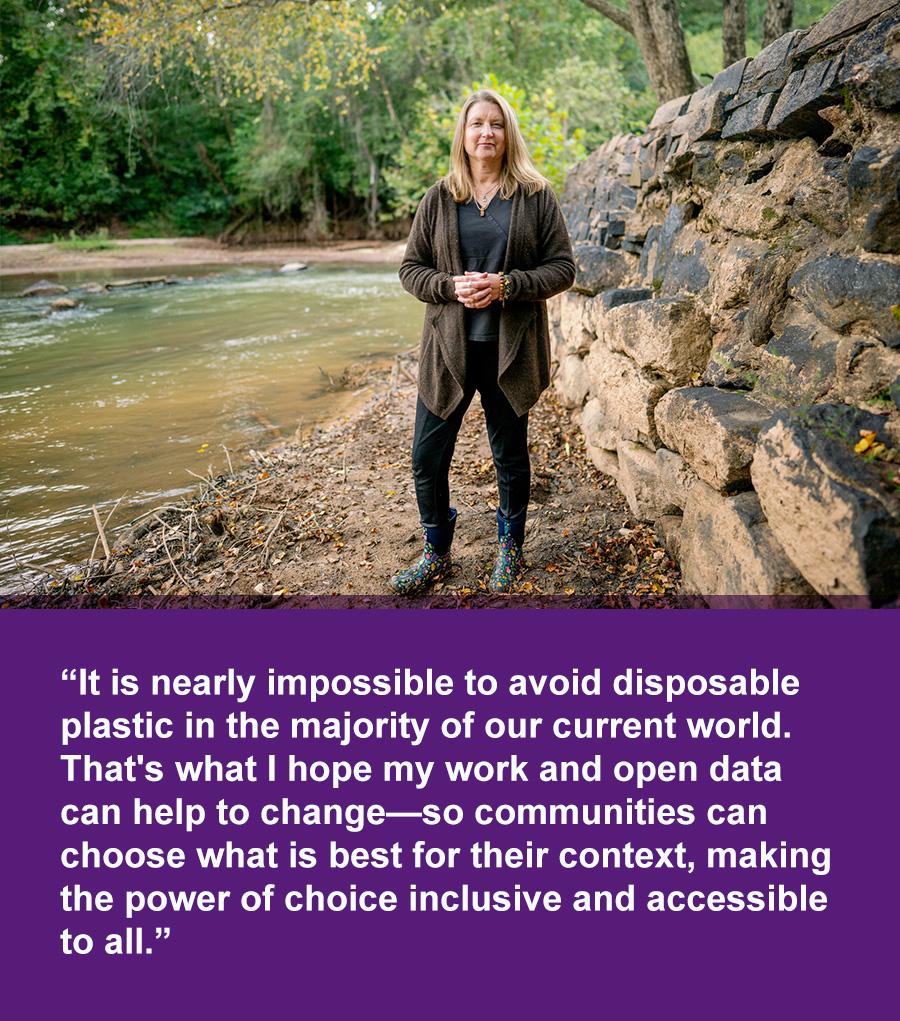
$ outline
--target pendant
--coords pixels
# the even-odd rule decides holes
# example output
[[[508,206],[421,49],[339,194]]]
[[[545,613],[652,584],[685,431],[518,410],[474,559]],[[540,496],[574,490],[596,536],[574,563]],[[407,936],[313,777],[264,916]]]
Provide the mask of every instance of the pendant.
[[[487,207],[480,207],[480,216],[483,217],[484,217],[485,213],[485,208]]]

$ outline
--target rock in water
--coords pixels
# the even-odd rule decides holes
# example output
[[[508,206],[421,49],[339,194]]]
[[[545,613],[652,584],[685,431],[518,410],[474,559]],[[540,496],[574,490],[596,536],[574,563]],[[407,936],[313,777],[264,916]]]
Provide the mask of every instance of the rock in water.
[[[42,280],[22,291],[22,297],[47,297],[66,294],[68,292],[68,288],[60,284],[53,283],[46,280]]]

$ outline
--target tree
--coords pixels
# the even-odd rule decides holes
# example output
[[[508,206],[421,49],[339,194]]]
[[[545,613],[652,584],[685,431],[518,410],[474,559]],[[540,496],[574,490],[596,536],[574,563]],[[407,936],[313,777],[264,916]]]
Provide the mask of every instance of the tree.
[[[674,0],[626,0],[627,10],[608,0],[581,0],[582,3],[596,11],[636,38],[653,87],[659,101],[663,102],[691,92],[697,87],[692,73],[677,5]],[[722,0],[721,20],[723,64],[724,68],[746,56],[747,18],[747,0]],[[766,0],[762,45],[766,46],[792,29],[796,0]]]
[[[678,10],[675,0],[628,0],[628,10],[623,10],[607,0],[580,0],[635,36],[654,90],[660,103],[693,92],[695,85]]]
[[[763,29],[763,38],[762,43],[763,47],[767,46],[778,38],[792,29],[795,9],[795,0],[767,0]]]
[[[368,43],[366,27],[370,18],[391,16],[381,5],[348,0],[99,0],[70,0],[67,6],[79,10],[84,28],[112,54],[126,89],[151,80],[158,85],[166,71],[181,65],[200,75],[216,73],[225,91],[262,96],[288,91],[293,78],[301,78],[306,88],[351,87],[367,79],[376,55]]]
[[[747,0],[723,0],[722,7],[722,45],[723,67],[727,67],[746,56],[747,10]]]

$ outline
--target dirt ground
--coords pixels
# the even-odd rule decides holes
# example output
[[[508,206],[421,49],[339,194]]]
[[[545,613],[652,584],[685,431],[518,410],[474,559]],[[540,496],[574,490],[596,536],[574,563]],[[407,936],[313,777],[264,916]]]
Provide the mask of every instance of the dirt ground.
[[[34,274],[39,275],[81,270],[108,270],[124,273],[178,266],[203,265],[262,265],[279,266],[289,262],[315,263],[345,261],[364,262],[400,262],[405,246],[404,242],[344,241],[318,246],[284,245],[246,247],[222,244],[206,238],[160,238],[117,241],[112,248],[89,251],[62,250],[53,243],[1,246],[0,251],[0,275]]]

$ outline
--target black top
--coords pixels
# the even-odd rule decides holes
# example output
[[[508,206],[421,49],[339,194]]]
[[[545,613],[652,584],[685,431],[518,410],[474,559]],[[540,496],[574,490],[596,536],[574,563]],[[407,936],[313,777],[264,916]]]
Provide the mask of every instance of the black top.
[[[473,200],[457,205],[460,245],[464,269],[468,271],[498,273],[503,268],[509,236],[512,203],[512,199],[503,199],[498,192],[491,200],[481,217],[481,207]],[[484,309],[465,309],[466,333],[468,339],[474,341],[498,341],[501,306],[499,301],[494,301]]]

